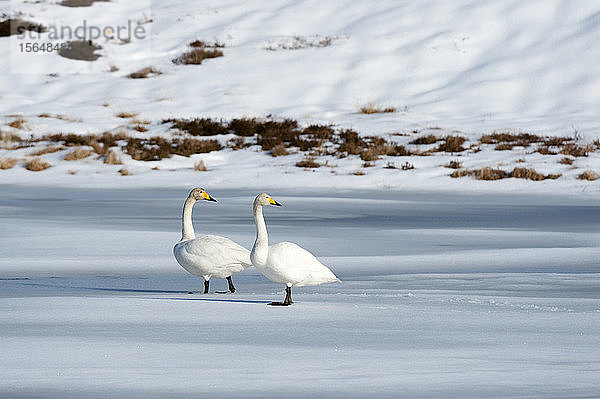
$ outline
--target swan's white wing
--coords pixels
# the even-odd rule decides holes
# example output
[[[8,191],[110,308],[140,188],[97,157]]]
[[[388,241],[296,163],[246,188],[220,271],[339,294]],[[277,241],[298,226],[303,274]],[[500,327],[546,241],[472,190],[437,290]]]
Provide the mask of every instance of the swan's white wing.
[[[179,243],[175,246],[174,251],[175,256],[180,264],[189,272],[196,275],[205,276],[213,276],[219,278],[224,278],[234,273],[239,272],[252,265],[250,258],[250,251],[240,245],[229,239],[224,237],[212,235],[206,235],[191,240]]]
[[[306,250],[294,243],[288,242],[283,242],[269,246],[267,265],[267,273],[273,275],[277,280],[268,275],[272,280],[296,286],[315,285],[340,281],[330,269],[317,260],[315,256]]]

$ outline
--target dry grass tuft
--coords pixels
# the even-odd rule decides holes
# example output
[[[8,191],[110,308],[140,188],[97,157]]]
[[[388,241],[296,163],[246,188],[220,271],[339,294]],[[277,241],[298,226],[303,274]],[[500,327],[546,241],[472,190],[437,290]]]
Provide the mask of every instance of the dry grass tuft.
[[[261,128],[263,124],[254,118],[241,118],[237,119],[233,119],[229,124],[229,129],[234,133],[239,136],[248,137],[253,136],[258,133]]]
[[[572,165],[574,161],[572,158],[564,157],[558,162],[561,164],[568,165]]]
[[[134,130],[135,130],[139,132],[144,132],[148,131],[148,128],[144,127],[146,126],[140,125],[136,125],[134,126]]]
[[[594,181],[600,178],[600,176],[593,171],[591,170],[587,170],[585,171],[579,175],[578,175],[577,179],[582,180]]]
[[[520,134],[506,133],[508,132],[502,133],[495,132],[489,135],[485,135],[481,137],[480,142],[483,144],[511,143],[515,146],[521,146],[528,147],[531,143],[535,143],[544,142],[543,138],[539,136],[527,133],[518,133]]]
[[[365,172],[361,170],[356,170],[358,171],[353,172],[353,175],[358,176],[362,176],[366,174]]]
[[[307,168],[318,168],[322,165],[317,162],[316,163],[315,157],[307,156],[302,160],[296,163],[297,168],[298,167]]]
[[[271,154],[273,157],[289,155],[289,153],[283,143],[276,145],[271,149]]]
[[[8,124],[9,127],[17,129],[22,129],[25,122],[26,122],[25,119],[21,118],[17,118],[9,123]]]
[[[427,135],[421,136],[410,142],[409,144],[422,145],[434,144],[435,143],[440,140],[439,138],[434,135],[429,134],[431,135]]]
[[[162,74],[162,72],[150,66],[151,67],[146,67],[139,70],[135,72],[130,73],[128,76],[132,79],[141,79],[146,78],[150,75],[153,76],[157,76]]]
[[[78,147],[65,155],[64,160],[68,161],[72,161],[79,160],[89,157],[91,155],[92,151],[89,149]]]
[[[228,141],[227,143],[227,147],[232,149],[234,150],[238,150],[249,147],[253,144],[246,141],[244,137],[238,137],[236,136]]]
[[[359,113],[364,114],[388,113],[393,113],[397,111],[398,110],[394,107],[388,106],[389,107],[384,107],[372,104],[373,103],[368,103],[368,104],[360,107],[359,112]]]
[[[555,155],[559,154],[555,151],[553,151],[547,146],[544,145],[537,148],[536,151],[537,152],[543,155]]]
[[[465,143],[466,139],[465,137],[453,135],[448,135],[450,136],[446,136],[445,141],[437,147],[436,151],[441,152],[461,152],[465,150],[462,145]]]
[[[444,167],[454,169],[460,169],[462,165],[463,164],[459,161],[457,160],[453,160],[448,163],[449,164],[444,165]]]
[[[30,153],[31,156],[40,156],[45,154],[54,153],[62,150],[65,148],[62,146],[49,146],[42,149]]]
[[[167,119],[162,121],[162,123],[171,123],[172,126],[193,136],[208,136],[228,134],[228,128],[221,122],[216,122],[209,118],[194,118],[192,119]]]
[[[562,174],[554,174],[544,175],[530,168],[515,167],[511,172],[507,172],[501,169],[496,169],[488,167],[483,167],[479,169],[457,169],[449,176],[456,178],[466,176],[472,176],[479,180],[497,180],[507,178],[515,178],[528,179],[534,181],[541,181],[547,179],[558,179]]]
[[[116,116],[123,119],[136,117],[138,115],[137,113],[129,112],[121,112],[116,115]]]
[[[41,158],[33,158],[25,164],[25,168],[28,170],[33,171],[41,171],[51,167],[51,164],[42,160]]]
[[[173,64],[184,65],[199,65],[206,59],[221,57],[223,56],[223,52],[217,49],[195,48],[187,52],[172,60]]]
[[[495,149],[497,151],[501,151],[512,150],[515,145],[516,144],[508,143],[503,143],[495,145]]]
[[[10,158],[0,158],[0,169],[4,170],[9,169],[10,169],[16,165],[17,161],[17,159],[8,157]]]
[[[104,159],[104,163],[106,164],[115,165],[121,165],[122,163],[121,159],[114,150],[109,150]]]
[[[452,178],[456,178],[466,176],[472,176],[479,180],[497,180],[502,179],[508,177],[506,172],[500,169],[495,169],[488,167],[484,167],[479,169],[457,169],[450,175]]]
[[[199,40],[195,40],[191,42],[190,41],[189,46],[193,48],[223,48],[226,46],[222,43],[218,42],[209,43],[204,41]]]
[[[515,178],[530,179],[528,180],[539,181],[543,180],[547,177],[531,168],[515,167],[510,174],[511,177]]]
[[[589,152],[593,151],[592,146],[588,145],[584,146],[580,146],[574,143],[566,143],[560,151],[561,154],[568,155],[575,157],[587,157]]]
[[[194,166],[194,170],[197,171],[208,171],[208,169],[203,160],[199,160],[198,162],[195,162]]]

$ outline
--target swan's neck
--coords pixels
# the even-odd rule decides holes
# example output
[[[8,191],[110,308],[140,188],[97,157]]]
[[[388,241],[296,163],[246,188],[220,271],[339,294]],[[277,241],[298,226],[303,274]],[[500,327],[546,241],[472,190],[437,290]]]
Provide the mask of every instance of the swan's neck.
[[[192,221],[192,211],[193,207],[197,200],[191,197],[188,197],[185,202],[183,210],[182,221],[182,236],[181,241],[191,240],[195,238],[195,234]]]
[[[262,265],[266,263],[268,255],[268,235],[266,226],[262,210],[262,206],[255,203],[253,211],[256,228],[256,238],[251,254],[252,262],[256,264]]]

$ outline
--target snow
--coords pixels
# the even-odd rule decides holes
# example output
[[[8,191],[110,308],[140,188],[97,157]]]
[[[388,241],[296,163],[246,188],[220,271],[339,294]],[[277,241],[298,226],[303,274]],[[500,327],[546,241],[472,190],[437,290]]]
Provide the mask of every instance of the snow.
[[[296,118],[303,126],[318,123],[352,128],[363,134],[381,135],[404,144],[411,138],[389,134],[460,134],[475,142],[483,134],[497,130],[578,137],[582,145],[599,138],[600,78],[594,71],[600,56],[593,50],[598,33],[600,6],[595,2],[576,0],[482,2],[465,0],[448,3],[430,0],[417,2],[389,0],[375,3],[340,0],[324,3],[311,0],[190,2],[180,0],[167,3],[134,2],[99,2],[90,7],[67,8],[55,3],[15,1],[0,3],[0,9],[8,15],[22,14],[49,27],[79,26],[85,18],[88,26],[125,26],[130,21],[146,30],[146,38],[125,43],[116,38],[96,40],[103,46],[99,60],[90,62],[66,59],[54,54],[21,54],[16,49],[24,41],[16,36],[1,39],[0,56],[11,61],[0,65],[0,112],[5,119],[4,132],[36,137],[51,132],[98,134],[107,131],[143,136],[132,129],[132,121],[115,116],[122,112],[134,112],[139,120],[150,122],[148,135],[172,135],[161,120],[172,117],[208,117],[226,120],[236,117]],[[578,181],[575,177],[585,170],[600,170],[600,157],[597,151],[566,166],[558,163],[562,155],[551,156],[532,153],[531,147],[499,152],[489,146],[478,153],[461,153],[464,168],[529,166],[543,173],[563,173],[557,181],[531,182],[473,182],[471,178],[449,179],[450,170],[441,166],[459,155],[438,155],[431,157],[385,157],[372,168],[364,168],[356,155],[346,159],[319,157],[329,165],[315,172],[295,167],[303,154],[274,158],[253,148],[240,151],[225,150],[187,158],[178,156],[158,162],[138,162],[125,155],[121,158],[132,175],[122,180],[117,168],[93,159],[68,163],[61,161],[67,151],[42,156],[54,166],[37,174],[23,170],[22,164],[1,173],[3,183],[28,181],[55,186],[186,186],[198,177],[192,173],[194,163],[203,158],[210,170],[203,178],[207,185],[248,188],[268,182],[270,188],[292,188],[310,183],[322,187],[405,190],[485,191],[584,192],[598,193],[598,182]],[[187,44],[195,39],[224,42],[224,56],[204,61],[201,65],[174,65],[171,60],[188,49]],[[396,113],[365,115],[358,113],[359,107],[368,104],[397,107]],[[145,79],[128,79],[128,74],[151,65],[163,74]],[[382,169],[390,160],[398,166],[409,160],[417,169],[404,173]],[[30,158],[30,148],[17,151],[0,150],[0,157]],[[6,125],[19,116],[26,120],[23,129],[13,129]],[[308,48],[289,50],[280,47],[306,41]],[[319,40],[331,38],[330,46],[318,47]],[[154,166],[169,172],[151,171]],[[352,175],[360,169],[366,176]]]
[[[96,398],[140,398],[217,396],[224,397],[450,397],[557,398],[598,396],[600,327],[599,212],[594,200],[522,195],[445,195],[410,193],[355,192],[346,194],[284,191],[273,195],[284,207],[264,209],[271,241],[290,240],[310,249],[342,279],[342,283],[294,289],[294,305],[288,308],[270,308],[265,303],[283,298],[283,287],[266,280],[253,267],[234,276],[236,294],[187,294],[188,290],[201,291],[203,281],[179,268],[170,251],[179,238],[181,209],[186,189],[71,189],[4,185],[0,195],[0,217],[3,222],[0,265],[0,351],[4,354],[0,371],[0,397]],[[194,215],[196,231],[226,235],[249,248],[255,236],[251,213],[252,191],[211,190],[218,203],[197,203]],[[212,279],[211,292],[225,288],[225,280]]]

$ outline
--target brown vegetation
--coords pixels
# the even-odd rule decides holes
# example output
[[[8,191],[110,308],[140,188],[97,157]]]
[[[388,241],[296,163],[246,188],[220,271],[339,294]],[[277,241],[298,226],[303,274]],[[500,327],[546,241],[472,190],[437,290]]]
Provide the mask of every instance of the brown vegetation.
[[[387,107],[378,106],[371,103],[368,103],[368,104],[360,107],[359,111],[363,114],[389,113],[391,113],[396,112],[397,108],[389,106]]]
[[[218,42],[209,43],[204,41],[199,40],[195,40],[191,42],[190,41],[189,46],[195,48],[223,48],[226,46],[222,43]]]
[[[560,164],[571,165],[573,164],[574,160],[572,158],[564,157],[559,161]]]
[[[500,169],[495,169],[488,167],[484,167],[479,169],[457,169],[450,175],[452,178],[456,178],[466,176],[472,176],[479,180],[498,180],[507,177],[506,172]]]
[[[448,135],[450,136],[446,136],[445,141],[437,147],[436,151],[443,152],[461,152],[466,149],[462,146],[466,140],[465,137],[453,135]]]
[[[150,75],[155,76],[162,74],[162,72],[150,66],[151,67],[146,67],[139,70],[135,72],[133,72],[129,74],[129,78],[134,79],[141,79],[146,78]]]
[[[171,123],[172,126],[193,136],[208,136],[228,134],[228,128],[221,122],[216,122],[209,118],[178,119],[164,119],[161,123]]]
[[[41,171],[46,169],[50,167],[52,165],[49,163],[44,161],[40,158],[33,158],[25,164],[25,168],[28,170],[33,171]]]
[[[9,169],[10,169],[16,165],[17,161],[17,159],[8,157],[9,158],[0,158],[0,169],[4,170]]]
[[[16,119],[7,124],[9,125],[7,126],[17,129],[22,129],[25,122],[26,122],[25,119],[19,117],[19,118]]]
[[[92,152],[91,150],[84,148],[78,147],[65,155],[64,160],[69,161],[81,160],[90,156]]]
[[[196,48],[184,53],[178,57],[172,60],[173,63],[180,65],[182,64],[187,65],[199,65],[206,59],[221,57],[223,56],[223,52],[217,49],[197,48]]]
[[[449,164],[444,165],[444,167],[453,169],[457,169],[461,168],[462,165],[460,161],[456,160],[453,160],[448,163]]]
[[[116,115],[116,116],[123,119],[136,117],[138,115],[137,113],[129,112],[121,112]]]
[[[587,170],[577,176],[578,179],[583,180],[593,181],[597,180],[600,176],[593,171],[591,170]]]
[[[427,135],[421,136],[415,139],[408,144],[423,145],[433,144],[440,140],[439,138],[434,135],[430,134],[431,135]]]
[[[554,174],[544,175],[531,168],[527,168],[515,167],[511,172],[507,172],[501,169],[496,169],[488,167],[484,167],[477,169],[457,169],[449,176],[456,178],[466,176],[472,176],[479,180],[497,180],[505,178],[515,178],[528,179],[534,181],[539,181],[547,179],[558,179],[562,174]]]
[[[289,155],[289,153],[283,143],[282,143],[275,146],[271,149],[271,154],[273,157]]]
[[[574,143],[566,143],[560,151],[561,154],[568,155],[575,157],[587,157],[589,152],[595,150],[589,145],[584,146],[580,146]]]
[[[134,126],[134,130],[135,130],[139,132],[144,132],[148,131],[148,128],[144,127],[146,126],[140,125],[136,125]]]
[[[49,146],[30,153],[31,156],[39,156],[60,151],[64,149],[64,147],[60,146]]]
[[[314,157],[307,156],[302,160],[296,163],[297,168],[298,167],[307,168],[318,168],[322,165],[317,162],[316,162]]]

